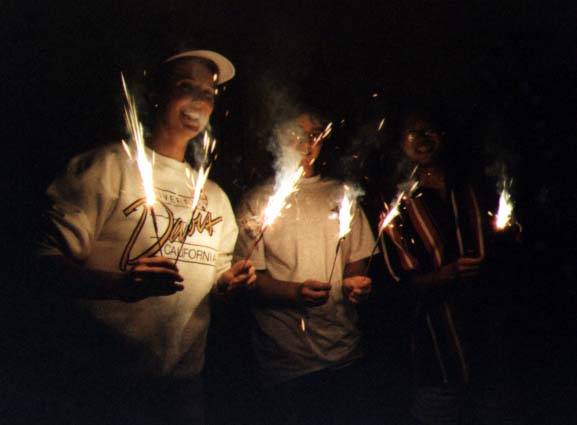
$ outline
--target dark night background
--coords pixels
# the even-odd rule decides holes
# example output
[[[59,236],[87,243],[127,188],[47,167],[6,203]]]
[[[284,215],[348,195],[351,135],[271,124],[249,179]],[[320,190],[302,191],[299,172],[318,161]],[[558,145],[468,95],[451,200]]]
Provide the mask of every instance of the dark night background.
[[[526,407],[531,423],[575,424],[576,398],[575,241],[577,224],[575,182],[577,50],[576,43],[577,6],[573,2],[445,1],[274,2],[180,1],[37,1],[1,2],[3,148],[4,259],[3,304],[6,348],[0,382],[7,397],[0,407],[0,416],[17,417],[19,404],[10,400],[26,398],[31,375],[27,362],[35,358],[33,340],[45,329],[33,321],[34,293],[26,287],[30,242],[44,188],[72,154],[124,137],[120,71],[139,76],[149,63],[166,56],[166,49],[183,45],[220,51],[236,64],[237,76],[220,96],[212,119],[220,144],[220,157],[211,174],[236,203],[243,190],[267,173],[268,158],[262,146],[266,129],[275,113],[279,93],[311,103],[327,113],[336,124],[335,136],[324,148],[333,152],[331,168],[362,183],[367,191],[367,216],[375,222],[378,212],[370,199],[384,195],[386,178],[378,172],[391,169],[387,131],[379,135],[375,130],[383,116],[391,122],[399,105],[407,102],[432,104],[447,117],[447,131],[462,150],[475,158],[504,159],[514,177],[517,215],[524,228],[524,280],[510,302],[515,324],[520,379],[526,386]],[[251,394],[251,371],[242,369],[251,356],[246,350],[245,310],[224,311],[216,309],[207,372],[211,392],[227,394]],[[387,310],[384,314],[368,313],[380,331],[368,331],[371,354],[401,371],[405,366],[402,347],[402,315],[391,302],[381,301],[372,306]],[[216,415],[216,422],[226,423],[236,407],[242,412],[243,396],[238,396]],[[396,391],[384,388],[383,399]],[[352,152],[361,157],[351,162]]]

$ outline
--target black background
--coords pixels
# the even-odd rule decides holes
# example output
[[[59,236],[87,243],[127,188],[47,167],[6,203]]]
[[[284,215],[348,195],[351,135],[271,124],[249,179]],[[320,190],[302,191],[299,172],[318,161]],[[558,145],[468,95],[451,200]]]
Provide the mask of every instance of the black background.
[[[5,244],[6,329],[11,341],[19,340],[22,332],[34,332],[34,326],[21,326],[27,315],[23,309],[21,284],[30,253],[29,243],[44,187],[72,154],[123,137],[120,71],[136,77],[153,61],[166,56],[167,46],[207,48],[222,52],[236,64],[237,76],[220,96],[212,120],[220,142],[220,156],[212,175],[236,203],[243,190],[265,174],[269,157],[264,153],[264,134],[275,114],[279,98],[302,99],[327,112],[337,125],[334,141],[324,147],[348,163],[345,175],[359,180],[373,197],[378,197],[383,176],[376,175],[379,164],[350,161],[353,153],[389,161],[387,139],[376,135],[377,124],[405,101],[433,104],[446,113],[452,138],[466,151],[480,157],[490,149],[507,162],[514,177],[518,219],[523,223],[528,272],[524,290],[511,303],[520,316],[525,368],[536,424],[548,416],[554,424],[571,423],[570,415],[575,412],[575,231],[576,227],[575,174],[577,52],[575,48],[577,9],[573,2],[445,1],[276,2],[176,1],[101,1],[2,2],[2,115],[4,119],[2,196],[4,200],[3,236]],[[234,377],[236,364],[221,353],[244,335],[242,330],[235,338],[225,335],[208,350],[215,360],[208,365],[216,383],[242,385],[245,374]],[[20,355],[13,352],[8,367],[18,371]],[[367,212],[373,222],[378,212],[369,203]],[[11,350],[26,349],[10,343]]]

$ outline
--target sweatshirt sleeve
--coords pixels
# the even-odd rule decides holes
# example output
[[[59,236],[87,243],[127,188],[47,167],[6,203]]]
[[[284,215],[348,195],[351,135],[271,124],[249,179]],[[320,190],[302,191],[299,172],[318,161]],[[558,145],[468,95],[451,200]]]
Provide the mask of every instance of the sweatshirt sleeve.
[[[42,230],[37,241],[37,255],[63,255],[78,261],[83,261],[89,256],[95,240],[97,240],[106,222],[117,203],[122,179],[122,169],[117,153],[101,150],[96,150],[75,157],[68,164],[64,173],[53,181],[47,189],[49,205],[44,217]]]

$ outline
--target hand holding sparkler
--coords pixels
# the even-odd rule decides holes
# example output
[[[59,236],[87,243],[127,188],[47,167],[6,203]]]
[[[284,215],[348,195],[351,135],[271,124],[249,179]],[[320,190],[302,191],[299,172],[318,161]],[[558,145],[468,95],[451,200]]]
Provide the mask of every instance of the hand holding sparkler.
[[[331,288],[330,283],[318,281],[319,280],[307,279],[298,286],[297,295],[298,300],[306,307],[313,307],[325,304],[328,300]]]
[[[353,276],[347,277],[343,279],[343,292],[349,301],[353,304],[357,304],[367,299],[372,289],[372,282],[369,277],[357,275]]]
[[[256,281],[256,271],[250,260],[242,260],[237,262],[228,270],[221,274],[215,286],[215,291],[217,295],[226,300],[227,300],[245,290],[252,290]]]
[[[132,302],[155,296],[167,296],[183,290],[184,286],[180,283],[184,280],[177,268],[170,259],[158,256],[159,257],[144,257],[137,260],[130,271],[128,272],[124,281],[125,285],[120,285],[120,298],[125,301]]]

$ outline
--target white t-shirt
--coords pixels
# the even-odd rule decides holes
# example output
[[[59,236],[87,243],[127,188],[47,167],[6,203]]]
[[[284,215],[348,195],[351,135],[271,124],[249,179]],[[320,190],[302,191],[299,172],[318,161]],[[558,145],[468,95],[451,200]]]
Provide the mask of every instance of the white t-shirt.
[[[191,215],[192,185],[185,173],[186,168],[196,177],[196,172],[186,163],[156,154],[154,160],[154,188],[157,200],[154,206],[160,239],[158,244],[149,209],[145,205],[145,193],[136,162],[130,160],[121,145],[117,144],[83,154],[71,160],[64,175],[54,181],[47,191],[53,207],[47,212],[52,225],[40,241],[40,255],[64,255],[91,269],[106,271],[127,271],[134,260],[143,256],[161,255],[175,260],[184,240],[178,264],[185,289],[170,296],[152,297],[134,303],[112,300],[79,300],[75,302],[92,320],[110,331],[120,343],[130,347],[131,359],[128,374],[181,377],[191,377],[202,371],[209,318],[209,293],[218,276],[230,267],[232,254],[238,231],[229,201],[225,193],[213,182],[207,181],[186,238],[184,238]]]
[[[321,369],[343,365],[360,356],[360,336],[355,308],[344,296],[342,289],[342,278],[344,267],[348,264],[370,256],[374,243],[373,235],[363,211],[357,207],[350,231],[339,250],[332,279],[329,301],[321,306],[301,309],[273,306],[268,307],[252,306],[257,326],[253,333],[254,347],[259,367],[265,384],[279,383]],[[275,280],[301,282],[311,279],[327,282],[334,262],[339,238],[338,207],[343,195],[343,185],[336,181],[314,177],[301,179],[298,188],[288,199],[289,208],[283,210],[281,216],[268,228],[250,258],[257,270],[267,270]],[[238,208],[237,215],[240,231],[235,256],[241,259],[245,256],[258,235],[259,225],[258,220],[274,189],[272,184],[267,184],[248,194]]]

